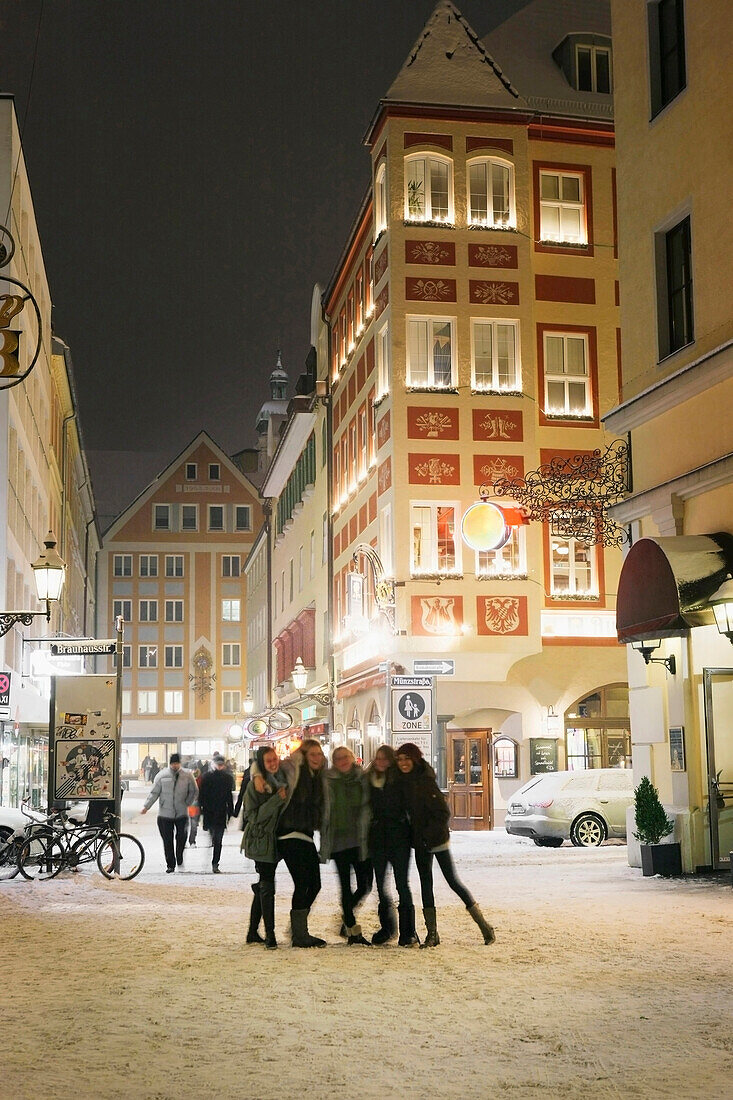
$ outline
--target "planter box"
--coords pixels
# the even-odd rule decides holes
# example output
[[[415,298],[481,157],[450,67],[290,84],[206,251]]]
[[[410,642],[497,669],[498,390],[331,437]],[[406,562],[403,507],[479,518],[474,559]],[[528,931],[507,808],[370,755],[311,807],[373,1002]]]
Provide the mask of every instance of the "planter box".
[[[681,845],[677,843],[666,843],[668,844],[640,845],[642,870],[644,877],[653,876],[658,874],[666,877],[681,876],[682,872],[681,857]]]

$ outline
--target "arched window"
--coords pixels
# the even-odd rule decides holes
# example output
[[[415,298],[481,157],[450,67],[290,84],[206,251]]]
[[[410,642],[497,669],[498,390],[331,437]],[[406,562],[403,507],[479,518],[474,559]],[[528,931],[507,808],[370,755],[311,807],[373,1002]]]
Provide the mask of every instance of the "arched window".
[[[433,155],[419,154],[405,158],[405,218],[410,221],[453,222],[453,182],[452,163],[449,159]]]
[[[516,226],[514,191],[514,169],[510,163],[493,158],[482,158],[469,163],[469,187],[468,220],[470,225],[487,226]]]
[[[386,173],[386,164],[383,159],[377,169],[375,180],[375,187],[374,191],[375,199],[375,223],[374,232],[375,240],[387,227],[387,196]]]
[[[518,778],[518,747],[515,741],[505,736],[499,736],[494,741],[494,774],[496,778]]]

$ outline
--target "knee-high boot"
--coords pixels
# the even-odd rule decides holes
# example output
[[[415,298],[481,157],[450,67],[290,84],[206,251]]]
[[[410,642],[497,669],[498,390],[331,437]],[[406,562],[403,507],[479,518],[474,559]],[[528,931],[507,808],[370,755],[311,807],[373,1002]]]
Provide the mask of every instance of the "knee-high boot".
[[[278,945],[275,936],[275,885],[271,882],[263,882],[260,887],[260,896],[262,913],[266,935],[265,940],[265,945],[266,949],[276,949]]]
[[[494,929],[485,919],[477,903],[475,903],[470,907],[468,907],[468,913],[479,927],[483,935],[485,945],[489,945],[494,943],[496,938]]]
[[[419,941],[415,929],[415,912],[414,905],[399,905],[398,910],[399,932],[399,946],[406,947],[412,947],[419,946]]]
[[[435,907],[424,907],[423,911],[427,932],[425,939],[421,946],[423,948],[435,947],[439,945],[440,941],[437,929],[437,916]]]
[[[246,939],[247,944],[262,944],[263,940],[258,931],[260,922],[262,915],[261,892],[261,883],[252,883],[253,896],[250,913],[249,927]]]

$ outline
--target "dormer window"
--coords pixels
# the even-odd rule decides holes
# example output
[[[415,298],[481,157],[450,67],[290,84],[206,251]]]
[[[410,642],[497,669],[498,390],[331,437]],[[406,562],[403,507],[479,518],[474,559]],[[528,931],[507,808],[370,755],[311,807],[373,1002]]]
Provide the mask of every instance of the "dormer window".
[[[452,221],[452,163],[444,158],[423,155],[407,158],[405,164],[405,218],[410,221],[425,222],[441,222],[448,223]]]
[[[578,33],[569,35],[553,50],[553,59],[562,70],[569,84],[577,91],[600,94],[610,94],[612,90],[612,57],[610,36],[601,34]]]

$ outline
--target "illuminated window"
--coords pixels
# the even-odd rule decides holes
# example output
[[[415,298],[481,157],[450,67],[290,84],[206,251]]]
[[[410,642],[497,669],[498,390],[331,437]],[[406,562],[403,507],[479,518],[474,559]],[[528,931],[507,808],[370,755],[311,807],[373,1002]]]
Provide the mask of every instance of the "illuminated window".
[[[452,388],[455,384],[453,321],[444,319],[414,317],[407,320],[407,385],[412,388]]]
[[[586,334],[569,334],[554,332],[544,332],[544,345],[545,413],[551,415],[591,416],[591,400],[588,364],[588,340]]]
[[[405,158],[405,218],[411,221],[427,221],[450,222],[452,218],[452,163],[447,159],[422,155]]]
[[[540,175],[540,238],[544,241],[578,243],[587,243],[586,217],[584,197],[584,183],[582,174],[552,172],[541,170]]]
[[[472,330],[472,389],[484,391],[514,391],[521,390],[521,382],[519,366],[519,341],[518,322],[490,321],[473,321]]]
[[[383,231],[387,228],[387,199],[386,176],[386,163],[382,161],[377,170],[375,178],[375,239]]]
[[[458,506],[439,503],[413,503],[410,510],[411,526],[411,571],[412,575],[444,573],[456,573],[460,571],[460,546],[456,540],[456,517],[458,513]]]
[[[164,713],[169,714],[183,714],[183,692],[179,690],[164,690]]]
[[[153,714],[157,712],[157,691],[138,691],[138,705],[137,709],[139,714]]]
[[[482,577],[491,577],[516,576],[523,575],[526,571],[525,546],[525,536],[523,527],[512,527],[510,538],[504,546],[496,550],[476,552],[476,575]]]
[[[226,621],[239,622],[241,615],[241,601],[238,599],[222,599],[222,621]]]
[[[598,595],[598,590],[595,549],[591,546],[580,542],[574,538],[563,538],[552,535],[550,539],[551,569],[551,594],[555,596],[566,596],[570,598],[579,595]]]
[[[378,396],[380,397],[389,392],[390,386],[390,354],[389,325],[385,324],[377,334],[376,347],[377,368],[378,376]]]
[[[514,201],[514,171],[511,164],[491,158],[486,158],[469,163],[469,223],[473,225],[488,226],[506,226],[515,224]]]
[[[518,755],[517,744],[508,737],[498,737],[494,742],[494,773],[496,778],[518,778]]]

